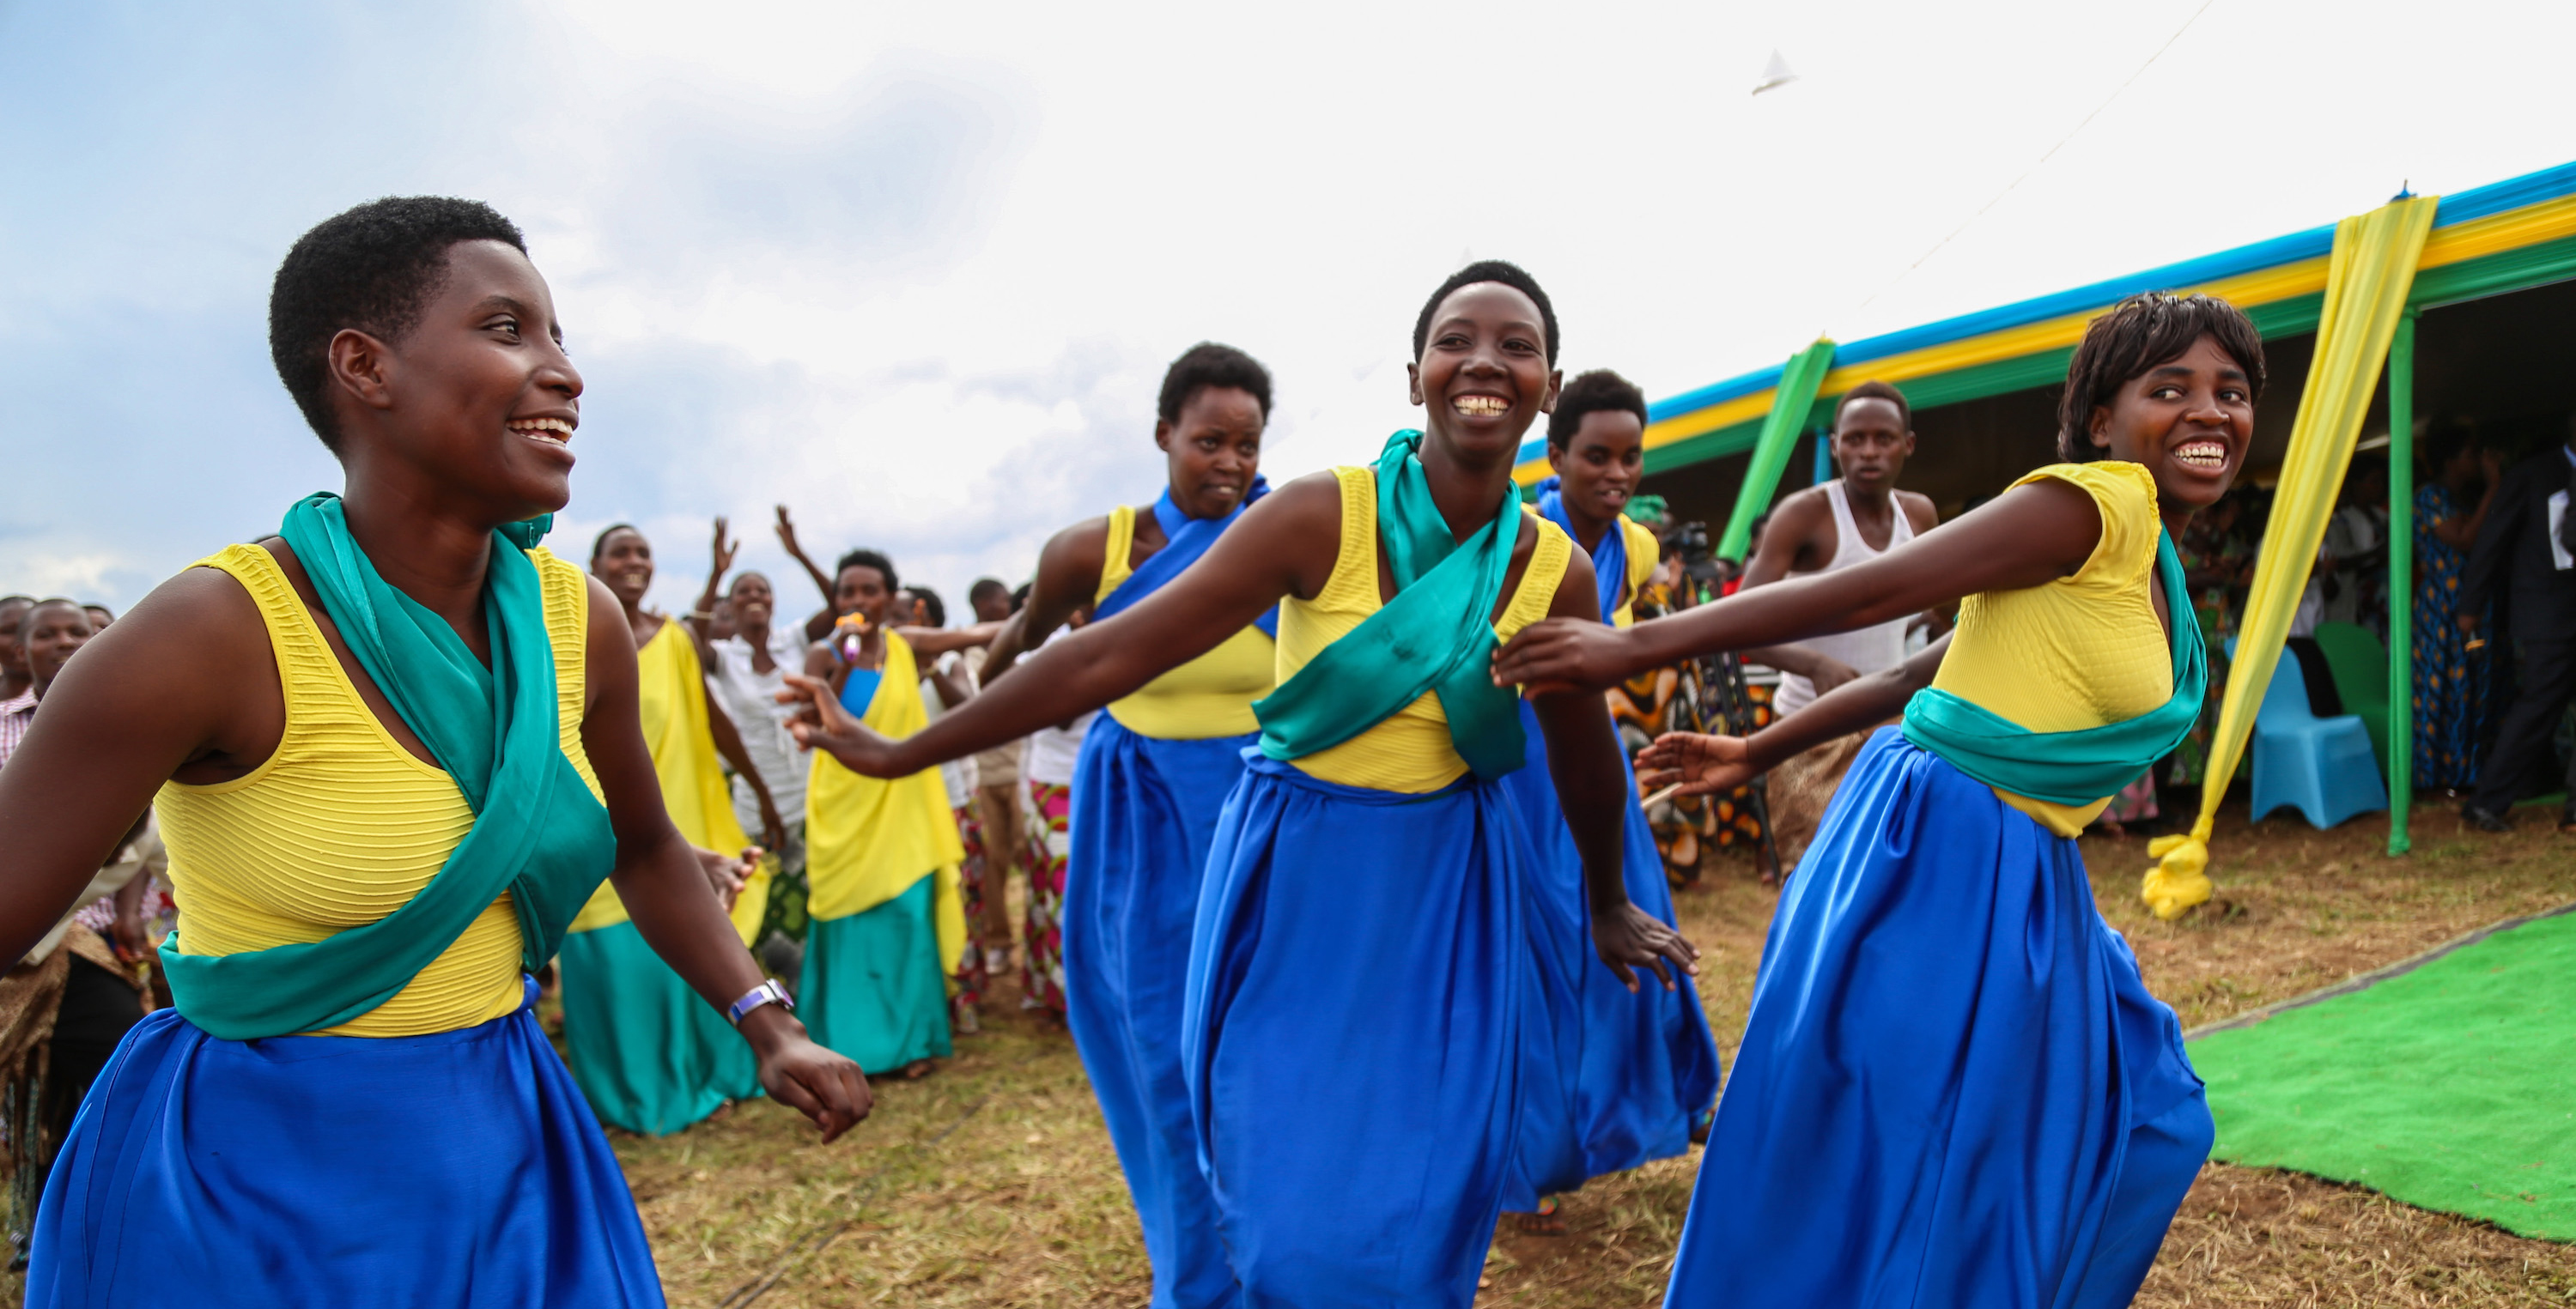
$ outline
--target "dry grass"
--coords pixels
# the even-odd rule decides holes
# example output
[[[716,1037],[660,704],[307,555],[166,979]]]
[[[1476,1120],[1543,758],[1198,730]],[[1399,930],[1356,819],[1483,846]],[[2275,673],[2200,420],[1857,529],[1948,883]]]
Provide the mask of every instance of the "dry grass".
[[[1016,1012],[1007,983],[987,1000],[987,1032],[960,1040],[958,1055],[928,1080],[879,1082],[877,1114],[846,1142],[822,1148],[793,1114],[760,1101],[668,1139],[617,1139],[674,1306],[1145,1306],[1151,1278],[1114,1156],[1070,1043],[1053,1023]],[[2148,984],[2194,1026],[2304,992],[2405,957],[2491,921],[2576,900],[2576,847],[2526,813],[2526,830],[2500,839],[2461,833],[2447,812],[2419,809],[2415,857],[2386,859],[2384,821],[2364,819],[2322,835],[2293,820],[2220,824],[2220,903],[2174,925],[2153,921],[2134,899],[2144,843],[2091,838],[2084,843],[2100,905],[2137,950]],[[2300,1175],[2210,1164],[2191,1194],[2137,1303],[2146,1306],[2576,1306],[2576,1251]],[[1484,1304],[1505,1307],[1658,1305],[1698,1163],[1696,1155],[1597,1180],[1563,1200],[1566,1236],[1500,1235],[1489,1259]],[[1684,926],[1707,951],[1702,993],[1730,1063],[1775,897],[1743,865],[1721,863],[1680,903]]]

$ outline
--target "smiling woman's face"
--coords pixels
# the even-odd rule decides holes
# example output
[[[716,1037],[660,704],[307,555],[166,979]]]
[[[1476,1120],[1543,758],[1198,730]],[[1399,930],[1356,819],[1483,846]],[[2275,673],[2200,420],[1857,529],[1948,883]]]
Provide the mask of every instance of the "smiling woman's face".
[[[1501,283],[1479,282],[1452,291],[1434,311],[1421,358],[1409,367],[1412,402],[1426,408],[1426,429],[1458,452],[1480,460],[1514,457],[1531,423],[1553,409],[1561,376],[1549,364],[1542,317],[1535,302],[1519,290]]]
[[[2108,404],[2094,408],[2090,430],[2092,442],[2110,458],[2142,464],[2154,475],[2160,504],[2168,509],[2200,510],[2218,502],[2227,492],[2249,446],[2254,415],[2253,386],[2247,372],[2210,336],[2204,335],[2183,354],[2123,383]]]
[[[654,575],[652,552],[648,541],[632,528],[619,528],[602,540],[591,564],[591,572],[601,579],[621,601],[630,607],[639,605],[649,588]]]
[[[582,380],[563,350],[550,289],[523,252],[499,241],[461,241],[448,250],[445,282],[410,331],[391,344],[345,329],[331,343],[332,367],[343,392],[342,413],[361,421],[341,423],[353,464],[384,457],[413,466],[425,479],[506,523],[561,509],[568,502],[571,434],[578,423]]]

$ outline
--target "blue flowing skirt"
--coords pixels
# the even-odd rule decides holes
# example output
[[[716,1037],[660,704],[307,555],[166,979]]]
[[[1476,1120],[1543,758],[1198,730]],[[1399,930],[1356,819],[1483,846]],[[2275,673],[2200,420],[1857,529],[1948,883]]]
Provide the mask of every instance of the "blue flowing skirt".
[[[576,1082],[603,1123],[654,1137],[677,1132],[715,1112],[725,1101],[760,1095],[756,1058],[744,1038],[649,947],[632,921],[565,935],[559,955],[567,1061]]]
[[[1191,944],[1182,1046],[1200,1157],[1244,1306],[1398,1305],[1467,1307],[1473,1299],[1511,1163],[1519,1095],[1519,1011],[1529,951],[1521,926],[1523,835],[1501,786],[1468,779],[1423,796],[1321,782],[1286,764],[1251,753],[1214,838]]]
[[[238,1042],[214,1038],[166,1008],[133,1027],[83,1103],[46,1186],[37,1221],[24,1302],[30,1306],[346,1306],[635,1308],[665,1303],[632,1197],[599,1126],[536,1022],[532,981],[519,1011],[466,1029],[405,1039],[304,1036]]]
[[[1687,1152],[1691,1120],[1713,1103],[1719,1086],[1719,1055],[1691,978],[1678,975],[1679,991],[1666,991],[1650,971],[1639,969],[1640,991],[1632,995],[1601,960],[1592,941],[1589,904],[1579,855],[1560,809],[1544,739],[1527,702],[1522,703],[1528,763],[1502,779],[1530,839],[1527,928],[1534,962],[1524,1008],[1523,1097],[1516,1169],[1505,1199],[1507,1210],[1532,1212],[1543,1196],[1575,1189],[1590,1178]],[[1675,922],[1670,886],[1624,759],[1628,793],[1622,860],[1630,901],[1669,925]]]
[[[2052,834],[1892,728],[1879,730],[1852,765],[1780,903],[1770,932],[1733,1078],[1725,1090],[1683,1234],[1667,1305],[1748,1309],[1816,1305],[2104,1309],[2129,1304],[2212,1141],[2212,1121],[2171,1010],[2146,992],[2128,946],[2100,919],[2075,842]]]
[[[1236,1285],[1216,1229],[1216,1205],[1200,1170],[1182,1058],[1183,1007],[1191,933],[1208,854],[1227,797],[1243,770],[1243,752],[1259,735],[1175,741],[1142,736],[1104,713],[1086,735],[1074,777],[1062,935],[1069,1024],[1130,1187],[1155,1275],[1152,1303],[1157,1309],[1194,1309],[1235,1304]]]

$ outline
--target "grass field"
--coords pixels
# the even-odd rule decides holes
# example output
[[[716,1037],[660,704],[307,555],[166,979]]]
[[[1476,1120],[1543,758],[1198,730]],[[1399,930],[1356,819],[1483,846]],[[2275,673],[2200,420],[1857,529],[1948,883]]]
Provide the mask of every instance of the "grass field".
[[[878,1082],[876,1115],[843,1143],[821,1147],[796,1115],[756,1101],[668,1139],[616,1138],[674,1306],[1145,1306],[1151,1279],[1111,1148],[1067,1037],[1051,1023],[1019,1012],[1007,983],[987,1003],[985,1033],[960,1039],[957,1055],[926,1080]],[[2479,925],[2576,900],[2576,846],[2526,811],[2525,830],[2501,838],[2462,833],[2452,815],[2427,806],[2416,813],[2417,853],[2402,861],[2384,857],[2385,820],[2363,819],[2320,834],[2293,820],[2219,825],[2219,899],[2177,924],[2155,922],[2134,898],[2144,843],[2090,837],[2083,843],[2099,905],[2137,950],[2149,986],[2195,1027],[2405,958]],[[2576,1251],[2300,1175],[2211,1164],[2202,1172],[2137,1303],[2146,1306],[2576,1306]],[[1502,1307],[1657,1305],[1699,1160],[1695,1154],[1593,1182],[1564,1201],[1565,1236],[1500,1235],[1490,1257],[1482,1304]],[[1705,949],[1702,995],[1730,1062],[1775,897],[1741,864],[1712,862],[1700,886],[1679,898],[1684,929]]]
[[[1060,1029],[1016,1011],[1008,986],[987,1003],[987,1032],[960,1040],[957,1057],[922,1082],[879,1082],[876,1116],[848,1141],[820,1148],[793,1115],[759,1102],[669,1139],[618,1139],[674,1305],[1144,1306],[1150,1277],[1113,1155],[1075,1057]],[[2083,846],[2103,912],[2132,941],[2150,986],[2194,1027],[2401,959],[2478,925],[2576,899],[2576,847],[2527,812],[2525,831],[2493,839],[2460,832],[2452,815],[2427,806],[2416,813],[2417,853],[2402,861],[2384,857],[2385,820],[2363,819],[2320,834],[2289,818],[2256,826],[2222,820],[2217,843],[2219,900],[2174,925],[2154,921],[2135,900],[2135,877],[2146,865],[2143,842],[2088,838]],[[2300,1175],[2209,1165],[2189,1198],[2138,1304],[2150,1306],[2576,1306],[2576,1248],[2529,1240]],[[1697,1166],[1696,1155],[1597,1180],[1563,1202],[1570,1231],[1560,1238],[1503,1233],[1490,1257],[1483,1303],[1503,1307],[1656,1305]],[[1741,864],[1719,863],[1680,903],[1684,928],[1706,949],[1702,995],[1731,1062],[1774,897]]]

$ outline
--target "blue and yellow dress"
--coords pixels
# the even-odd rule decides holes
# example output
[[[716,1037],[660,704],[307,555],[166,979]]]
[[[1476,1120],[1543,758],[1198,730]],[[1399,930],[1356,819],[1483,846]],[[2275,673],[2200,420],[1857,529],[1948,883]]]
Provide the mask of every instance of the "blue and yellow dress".
[[[569,927],[559,954],[567,1059],[576,1080],[603,1122],[645,1135],[668,1135],[706,1117],[727,1101],[760,1094],[756,1061],[746,1040],[645,943],[613,885],[604,882]],[[735,817],[711,732],[702,668],[694,643],[678,622],[666,621],[637,653],[639,717],[668,815],[684,840],[697,847],[733,855],[750,844]],[[764,860],[743,888],[730,913],[738,933],[748,946],[765,913],[770,868]]]
[[[951,1053],[947,990],[963,953],[965,928],[958,868],[965,852],[938,768],[886,781],[853,774],[824,751],[815,751],[807,799],[808,905],[811,921],[798,997],[800,1014],[814,1040],[856,1061],[870,1075],[896,1070],[918,1060]],[[887,630],[881,670],[851,670],[841,692],[844,705],[880,734],[896,740],[922,731],[928,721],[916,660],[907,642]]]
[[[627,1185],[594,1117],[535,1019],[519,918],[505,893],[390,999],[350,1020],[306,1034],[237,1041],[214,1037],[184,1016],[189,996],[138,1023],[91,1091],[46,1187],[26,1294],[27,1305],[276,1305],[367,1304],[661,1306],[659,1282]],[[166,784],[155,805],[183,923],[176,948],[187,955],[226,956],[323,939],[386,919],[422,893],[477,822],[452,775],[407,753],[363,701],[273,556],[244,544],[201,562],[238,580],[263,616],[281,680],[287,718],[275,753],[246,776],[213,785]],[[580,569],[533,549],[556,674],[560,751],[596,798],[598,788],[581,743],[589,589]]]
[[[1513,802],[1500,783],[1471,777],[1437,697],[1427,693],[1348,740],[1289,762],[1253,753],[1217,827],[1191,942],[1182,1046],[1197,1140],[1242,1305],[1470,1305],[1502,1201],[1517,1129],[1523,977],[1532,960],[1523,926],[1525,842]],[[1281,685],[1380,609],[1377,473],[1373,468],[1335,468],[1343,506],[1335,568],[1315,598],[1281,603],[1276,670]],[[1504,639],[1546,614],[1574,548],[1561,530],[1541,521],[1536,544],[1493,629]]]
[[[1649,973],[1633,995],[1600,960],[1592,938],[1582,862],[1562,814],[1535,714],[1522,703],[1528,762],[1503,779],[1530,840],[1528,929],[1534,957],[1522,1065],[1522,1124],[1507,1210],[1533,1212],[1545,1196],[1577,1188],[1589,1178],[1687,1152],[1692,1120],[1715,1102],[1720,1060],[1692,979],[1679,975],[1677,992],[1669,992]],[[1602,571],[1602,609],[1618,627],[1633,626],[1633,595],[1659,562],[1655,536],[1622,515],[1613,525],[1621,548],[1612,549],[1608,532],[1593,561]],[[1623,751],[1622,768],[1628,779],[1622,870],[1629,900],[1669,925],[1675,922],[1670,886]],[[1564,527],[1560,508],[1543,496],[1549,519]]]
[[[1233,1303],[1234,1279],[1216,1230],[1214,1203],[1200,1170],[1183,1072],[1182,1017],[1190,935],[1210,846],[1226,801],[1260,732],[1250,704],[1275,688],[1275,642],[1257,626],[1248,626],[1206,654],[1166,672],[1132,695],[1109,705],[1085,737],[1073,784],[1063,943],[1069,1023],[1130,1187],[1155,1275],[1153,1305],[1198,1307]],[[1096,604],[1130,584],[1135,510],[1121,505],[1110,514]]]
[[[2199,711],[2200,641],[2177,559],[2161,540],[2153,477],[2137,464],[2102,462],[2036,471],[2089,492],[2103,521],[2100,545],[2074,575],[2037,587],[1967,597],[1944,665],[1898,729],[1880,729],[1851,767],[1779,904],[1766,945],[1745,1035],[1702,1165],[1666,1303],[1672,1307],[1953,1306],[2101,1309],[2130,1303],[2212,1141],[2212,1120],[2171,1010],[2147,992],[2127,944],[2100,918],[2075,840],[2143,754],[2169,749]],[[2060,790],[2051,800],[1985,783],[2020,731],[2027,790]],[[2000,730],[1979,741],[1934,721],[1942,704]],[[2134,724],[2154,724],[2158,742],[2126,741],[2126,753],[2092,746]],[[2163,582],[2173,636],[2159,627],[2149,588]]]

